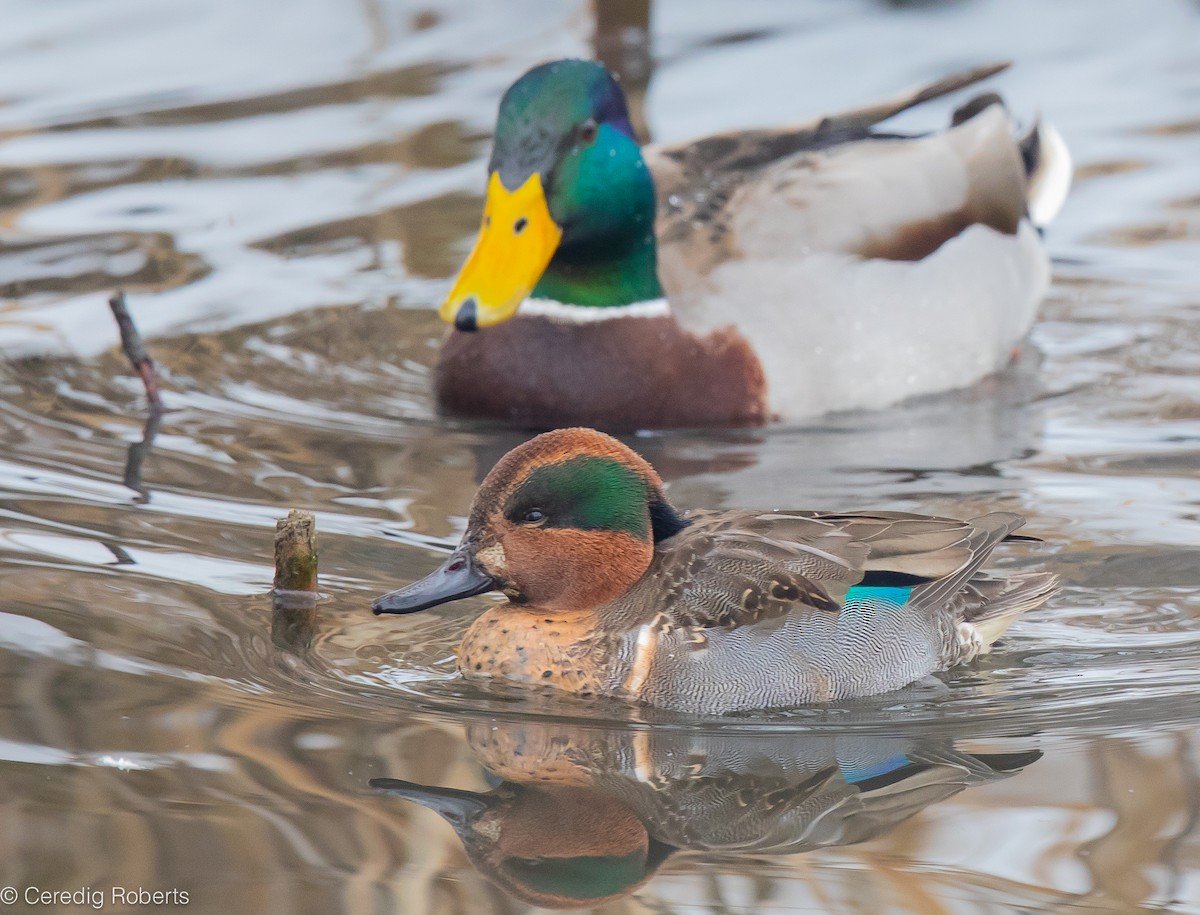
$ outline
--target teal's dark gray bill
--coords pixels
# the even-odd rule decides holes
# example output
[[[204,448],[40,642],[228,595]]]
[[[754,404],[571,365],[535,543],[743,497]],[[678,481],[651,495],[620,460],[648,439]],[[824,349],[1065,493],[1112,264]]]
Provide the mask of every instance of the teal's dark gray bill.
[[[444,564],[428,576],[401,589],[389,593],[376,600],[371,607],[375,614],[391,613],[400,614],[414,613],[434,606],[497,589],[497,584],[494,578],[478,566],[471,555],[460,546]]]
[[[377,777],[369,780],[370,786],[389,795],[417,803],[436,812],[456,828],[465,825],[471,820],[488,809],[488,803],[485,797],[475,792],[421,785],[395,778]]]

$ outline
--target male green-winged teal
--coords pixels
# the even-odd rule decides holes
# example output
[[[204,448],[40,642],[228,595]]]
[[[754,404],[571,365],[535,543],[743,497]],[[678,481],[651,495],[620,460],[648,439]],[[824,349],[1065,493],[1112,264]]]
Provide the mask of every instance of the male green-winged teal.
[[[481,234],[439,313],[456,327],[443,345],[435,375],[437,401],[446,412],[543,427],[584,424],[610,429],[759,424],[772,419],[795,420],[832,411],[883,407],[906,398],[968,386],[1004,366],[1031,325],[1048,282],[1049,265],[1037,231],[1056,214],[1070,185],[1071,159],[1059,135],[1044,123],[1019,136],[998,95],[985,94],[959,108],[948,130],[914,137],[878,132],[875,126],[895,114],[988,77],[1004,66],[977,68],[880,104],[786,128],[725,133],[682,145],[638,148],[621,89],[603,65],[583,60],[561,60],[534,68],[508,89],[499,107]]]
[[[488,474],[473,501],[466,533],[449,560],[431,575],[374,602],[375,613],[408,613],[497,589],[509,599],[481,615],[468,630],[458,655],[459,670],[469,678],[546,686],[583,695],[607,695],[683,711],[713,713],[786,707],[886,692],[984,653],[1018,615],[1042,604],[1057,586],[1054,575],[1021,573],[998,579],[979,573],[986,559],[1024,520],[1011,513],[994,513],[963,521],[894,512],[698,511],[681,515],[669,504],[654,468],[619,441],[592,429],[565,429],[543,434],[509,452]]]

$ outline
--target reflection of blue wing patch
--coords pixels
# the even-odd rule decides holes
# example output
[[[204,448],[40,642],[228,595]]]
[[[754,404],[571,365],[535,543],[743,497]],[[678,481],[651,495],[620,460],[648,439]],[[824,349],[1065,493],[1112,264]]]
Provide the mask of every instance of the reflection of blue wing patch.
[[[854,784],[885,775],[910,765],[910,761],[905,754],[901,753],[893,756],[885,757],[881,759],[866,759],[838,760],[839,768],[846,783]]]
[[[865,612],[869,613],[882,612],[903,607],[909,599],[914,589],[912,587],[864,586],[853,586],[848,590],[844,603],[844,610]]]

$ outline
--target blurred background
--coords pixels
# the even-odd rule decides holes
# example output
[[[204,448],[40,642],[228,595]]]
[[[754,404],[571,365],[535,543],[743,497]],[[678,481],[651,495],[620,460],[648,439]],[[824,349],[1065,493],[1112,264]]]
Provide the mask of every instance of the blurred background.
[[[591,748],[569,778],[630,809],[652,839],[678,847],[599,911],[614,912],[815,912],[1200,911],[1200,765],[1196,753],[1200,572],[1200,5],[1192,0],[788,0],[506,0],[301,0],[282,6],[254,0],[0,0],[0,611],[0,885],[49,889],[123,886],[188,890],[193,912],[529,912],[531,903],[500,889],[436,814],[369,788],[375,775],[470,789],[540,777],[481,739]],[[674,141],[723,129],[807,120],[994,59],[1016,63],[993,83],[1017,115],[1052,119],[1076,156],[1076,186],[1047,238],[1056,280],[1020,364],[969,392],[796,428],[637,437],[681,506],[884,507],[965,516],[996,508],[1022,512],[1045,543],[1008,561],[1058,570],[1068,585],[1050,607],[1016,626],[1004,652],[943,678],[942,689],[765,720],[655,723],[682,741],[638,758],[671,771],[671,791],[691,798],[695,780],[670,768],[680,753],[753,796],[784,783],[796,798],[804,759],[855,772],[825,741],[848,732],[896,741],[929,772],[957,772],[954,752],[1009,755],[1003,778],[975,775],[897,805],[910,819],[839,833],[815,851],[776,855],[807,824],[780,826],[776,845],[715,841],[712,812],[650,812],[629,800],[624,761],[644,729],[613,724],[611,708],[546,709],[470,692],[453,678],[452,649],[477,603],[379,622],[367,610],[371,596],[423,573],[458,535],[476,482],[523,433],[437,418],[428,377],[443,330],[432,311],[477,228],[492,123],[501,92],[528,67],[556,56],[597,56],[620,74],[647,140]],[[315,632],[271,632],[272,523],[292,506],[317,512],[324,595]],[[119,286],[162,369],[167,416],[147,431],[142,387],[119,352],[106,298]],[[917,132],[946,124],[956,98],[912,111],[888,126]]]

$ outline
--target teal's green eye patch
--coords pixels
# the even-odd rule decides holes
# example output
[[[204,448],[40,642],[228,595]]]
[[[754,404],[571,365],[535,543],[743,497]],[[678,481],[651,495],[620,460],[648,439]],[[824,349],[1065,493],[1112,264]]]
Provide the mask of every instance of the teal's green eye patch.
[[[611,458],[582,456],[558,463],[545,465],[534,470],[508,500],[503,513],[509,520],[519,524],[541,523],[545,527],[626,532],[642,539],[648,539],[650,526],[647,482],[638,472]],[[538,515],[538,522],[530,521],[529,515]]]
[[[597,899],[621,893],[645,877],[647,864],[645,851],[639,850],[624,856],[588,856],[534,859],[510,858],[502,862],[502,870],[512,879],[539,892],[578,900]]]

